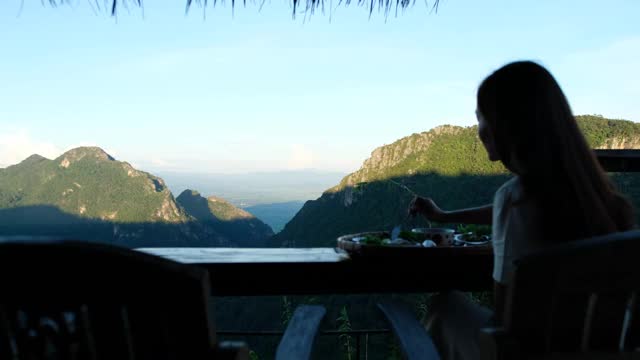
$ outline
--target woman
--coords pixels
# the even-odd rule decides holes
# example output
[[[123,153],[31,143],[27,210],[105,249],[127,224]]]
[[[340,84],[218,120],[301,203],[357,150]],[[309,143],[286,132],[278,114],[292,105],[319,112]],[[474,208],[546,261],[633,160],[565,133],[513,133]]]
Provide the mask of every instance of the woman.
[[[634,226],[633,210],[629,202],[615,190],[580,131],[563,92],[551,74],[541,66],[532,62],[515,62],[500,68],[483,81],[477,92],[477,107],[478,133],[491,161],[501,161],[515,176],[496,192],[493,204],[476,208],[453,211],[443,211],[429,198],[415,198],[409,209],[411,214],[421,214],[431,220],[444,223],[493,224],[494,269],[496,314],[471,302],[460,293],[441,294],[436,297],[432,309],[434,314],[427,324],[443,358],[478,358],[477,330],[492,321],[500,323],[505,295],[513,274],[513,261],[530,252],[561,242],[575,240],[630,229]]]

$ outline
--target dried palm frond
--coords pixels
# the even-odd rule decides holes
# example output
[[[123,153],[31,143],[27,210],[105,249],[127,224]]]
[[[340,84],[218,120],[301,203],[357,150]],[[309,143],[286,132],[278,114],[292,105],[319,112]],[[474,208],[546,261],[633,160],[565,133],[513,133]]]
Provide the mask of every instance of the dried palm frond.
[[[371,17],[375,9],[379,11],[383,11],[386,17],[392,9],[395,9],[396,15],[399,8],[404,9],[414,5],[416,0],[356,0],[358,6],[367,6]],[[99,11],[108,11],[111,16],[116,16],[119,8],[132,4],[139,7],[143,6],[143,0],[86,0],[95,8]],[[324,13],[325,2],[331,0],[292,0],[294,18],[301,5],[304,5],[304,14],[308,13],[313,14],[316,9],[321,9]],[[186,13],[193,5],[206,8],[210,2],[215,7],[219,0],[186,0]],[[70,2],[72,0],[40,0],[44,5],[47,1],[51,7],[56,7]],[[432,5],[429,7],[429,0],[425,0],[426,6],[437,12],[440,0],[434,0]],[[339,0],[339,5],[349,6],[353,0]],[[231,0],[232,7],[236,6],[235,0]],[[264,0],[257,0],[261,2],[260,9],[264,4]],[[246,0],[243,0],[243,6],[246,6]],[[255,3],[256,0],[250,0]]]

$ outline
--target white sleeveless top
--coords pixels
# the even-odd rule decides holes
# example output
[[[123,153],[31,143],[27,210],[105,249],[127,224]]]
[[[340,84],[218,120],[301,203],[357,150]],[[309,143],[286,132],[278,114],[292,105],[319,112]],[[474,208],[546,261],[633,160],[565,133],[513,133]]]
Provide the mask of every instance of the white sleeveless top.
[[[526,200],[516,204],[523,196],[523,191],[520,179],[516,176],[500,187],[495,194],[493,203],[492,236],[494,255],[494,266],[493,277],[495,281],[505,285],[510,283],[513,273],[513,261],[522,256],[542,248],[539,224],[534,206]]]

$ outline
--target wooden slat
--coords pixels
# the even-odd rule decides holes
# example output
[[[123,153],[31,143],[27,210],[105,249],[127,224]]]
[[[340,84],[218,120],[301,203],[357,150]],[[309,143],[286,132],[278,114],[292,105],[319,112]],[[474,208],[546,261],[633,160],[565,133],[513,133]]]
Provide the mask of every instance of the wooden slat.
[[[276,352],[276,360],[306,360],[311,357],[313,346],[320,324],[326,313],[325,307],[306,305],[297,307],[289,323]]]
[[[88,355],[90,360],[97,360],[97,351],[93,332],[90,319],[89,310],[88,305],[82,305],[80,308],[79,313],[82,335],[87,348]]]
[[[637,292],[633,292],[629,297],[626,309],[621,332],[619,346],[619,350],[622,351],[628,350],[627,343],[627,338],[629,334],[632,322],[636,321],[637,316],[638,296]]]
[[[124,341],[125,350],[127,354],[127,358],[131,360],[135,360],[134,345],[134,341],[131,330],[131,326],[130,322],[129,313],[127,306],[122,306],[120,310],[121,317],[122,323],[122,333]]]
[[[404,305],[397,302],[389,301],[377,304],[382,311],[390,324],[399,342],[403,352],[408,360],[430,360],[441,359],[434,344],[423,325],[417,319],[416,315]]]
[[[626,312],[629,301],[629,291],[619,293],[599,293],[597,305],[594,314],[590,344],[590,351],[619,351],[620,337],[624,327]]]
[[[590,340],[592,332],[592,328],[594,316],[595,311],[598,300],[598,295],[592,292],[587,303],[587,308],[585,316],[582,335],[581,340],[581,351],[585,352],[589,351],[590,347]]]
[[[0,304],[0,358],[5,358],[13,360],[17,359],[18,355],[15,341],[15,336],[12,330],[12,326],[9,320],[9,315],[6,306]]]
[[[627,305],[620,335],[618,347],[620,351],[625,351],[625,342],[630,324],[634,314],[633,313],[635,305],[636,299],[636,293],[634,292],[629,298]]]

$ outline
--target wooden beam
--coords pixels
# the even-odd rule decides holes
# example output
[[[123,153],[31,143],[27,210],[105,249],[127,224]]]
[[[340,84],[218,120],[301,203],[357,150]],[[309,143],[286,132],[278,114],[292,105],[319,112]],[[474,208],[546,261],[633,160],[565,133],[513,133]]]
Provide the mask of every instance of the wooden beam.
[[[640,150],[595,150],[596,155],[602,166],[607,172],[640,172]]]

